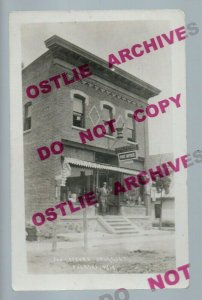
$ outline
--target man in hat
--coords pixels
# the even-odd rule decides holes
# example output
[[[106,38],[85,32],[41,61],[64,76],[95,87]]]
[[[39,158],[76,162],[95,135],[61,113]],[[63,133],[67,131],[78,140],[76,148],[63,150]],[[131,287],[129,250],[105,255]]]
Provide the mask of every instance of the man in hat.
[[[101,210],[100,210],[102,215],[105,215],[106,214],[107,202],[108,191],[107,190],[107,184],[105,181],[103,184],[103,187],[100,188],[99,195],[99,201],[101,206]]]

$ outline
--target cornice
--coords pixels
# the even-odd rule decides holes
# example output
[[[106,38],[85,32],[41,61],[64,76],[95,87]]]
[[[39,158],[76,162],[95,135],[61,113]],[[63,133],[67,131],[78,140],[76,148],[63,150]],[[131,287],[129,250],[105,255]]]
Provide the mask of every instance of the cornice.
[[[99,92],[104,93],[108,96],[112,96],[113,97],[131,104],[131,103],[140,108],[144,108],[148,103],[147,100],[141,100],[139,96],[137,95],[133,100],[133,96],[128,95],[121,91],[117,91],[116,87],[111,86],[107,86],[105,83],[99,82],[93,75],[87,78],[86,78],[79,81],[82,85],[87,86],[94,89]],[[58,65],[66,69],[66,73],[71,77],[72,76],[72,72],[71,71],[73,67],[74,66],[60,59],[56,58],[55,57],[53,63]]]
[[[127,90],[127,89],[141,97],[146,99],[146,100],[159,94],[160,90],[144,81],[115,66],[113,69],[109,69],[107,61],[67,41],[63,39],[56,35],[55,35],[46,40],[45,43],[46,47],[49,48],[52,53],[54,58],[59,58],[65,61],[71,62],[73,65],[77,66],[83,64],[89,64],[91,68],[92,73],[96,76],[101,77],[101,78],[119,86]]]
[[[85,85],[96,90],[97,91],[107,95],[107,96],[111,96],[120,100],[122,100],[126,102],[131,104],[131,103],[138,107],[143,108],[147,105],[147,102],[142,100],[136,99],[131,99],[123,93],[122,92],[118,92],[113,88],[106,87],[104,84],[100,83],[97,82],[92,79],[84,79],[79,82],[83,85]],[[140,105],[138,104],[141,103]]]

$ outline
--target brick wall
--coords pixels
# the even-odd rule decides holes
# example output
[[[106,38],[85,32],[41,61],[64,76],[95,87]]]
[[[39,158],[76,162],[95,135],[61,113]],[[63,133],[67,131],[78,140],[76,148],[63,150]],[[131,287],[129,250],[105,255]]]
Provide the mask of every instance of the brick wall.
[[[37,148],[43,146],[50,146],[51,143],[56,140],[60,140],[60,136],[56,126],[55,125],[57,121],[56,102],[53,93],[41,95],[35,99],[32,100],[32,127],[30,131],[24,133],[24,147],[25,169],[25,203],[26,219],[29,220],[32,214],[37,211],[44,210],[50,204],[55,202],[55,184],[54,177],[59,173],[60,167],[60,157],[53,155],[47,160],[41,161],[37,152]],[[30,100],[25,94],[26,87],[32,84],[37,84],[41,81],[49,77],[52,60],[51,52],[47,52],[47,53],[34,62],[23,71],[23,104]]]
[[[71,98],[71,90],[77,90],[81,91],[89,97],[88,102],[88,106],[86,103],[86,117],[85,124],[86,128],[90,128],[94,127],[89,114],[93,107],[96,109],[100,117],[98,124],[102,124],[102,113],[100,105],[101,101],[107,101],[112,103],[115,107],[115,120],[122,118],[125,124],[126,122],[125,110],[129,110],[133,111],[138,107],[147,105],[141,102],[137,96],[132,97],[128,91],[123,91],[119,88],[107,82],[106,92],[104,80],[91,76],[83,81],[79,81],[68,86],[63,86],[59,89],[54,89],[49,93],[45,94],[41,94],[36,98],[32,100],[32,129],[24,134],[25,181],[25,199],[26,218],[29,219],[34,211],[43,210],[56,201],[55,198],[55,184],[54,179],[55,175],[59,174],[61,166],[60,155],[52,155],[47,160],[41,161],[36,150],[42,146],[49,146],[54,141],[64,139],[80,143],[84,150],[86,146],[81,144],[78,129],[72,128],[73,102]],[[48,51],[26,68],[23,72],[23,104],[31,100],[26,97],[25,91],[26,87],[32,84],[37,84],[41,81],[47,79],[52,76],[64,72],[65,68],[58,64],[55,64],[51,52]],[[144,123],[136,123],[137,137],[137,141],[139,145],[139,156],[145,157],[145,148]],[[115,149],[112,145],[115,140],[112,138],[103,137],[87,144],[98,147]],[[125,168],[142,168],[143,163],[138,161],[138,165],[134,162],[125,164]],[[115,146],[123,146],[128,145],[125,132],[124,133],[124,138],[118,142]],[[127,99],[132,100],[136,99],[136,104],[126,102],[119,98],[120,95],[124,95]],[[110,90],[113,91],[114,96],[109,94]],[[80,155],[78,158],[83,159]]]

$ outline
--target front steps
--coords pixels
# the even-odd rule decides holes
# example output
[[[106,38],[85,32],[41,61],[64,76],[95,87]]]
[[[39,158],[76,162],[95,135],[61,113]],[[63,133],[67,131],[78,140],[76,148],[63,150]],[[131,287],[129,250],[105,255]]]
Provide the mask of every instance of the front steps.
[[[118,216],[108,215],[110,216],[98,216],[98,221],[109,233],[116,234],[123,234],[121,235],[128,234],[126,235],[131,234],[139,233],[140,231],[136,225],[132,223],[129,219],[122,215]]]

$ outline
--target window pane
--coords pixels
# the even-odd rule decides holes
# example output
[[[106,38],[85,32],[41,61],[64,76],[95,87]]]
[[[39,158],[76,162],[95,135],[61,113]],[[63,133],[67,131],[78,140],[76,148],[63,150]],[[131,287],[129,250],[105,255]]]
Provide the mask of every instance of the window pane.
[[[85,117],[84,114],[84,110],[85,98],[82,96],[78,94],[74,94],[73,107],[73,126],[80,127],[84,128],[84,121]]]
[[[73,111],[80,113],[83,113],[83,101],[79,99],[75,98],[74,97]]]
[[[74,112],[73,115],[73,126],[82,127],[84,127],[84,121],[83,114],[78,113]]]
[[[129,129],[128,128],[126,134],[127,132],[127,139],[129,140],[133,140],[133,130]]]
[[[31,117],[27,119],[27,130],[30,129],[31,129]]]
[[[31,129],[31,118],[26,118],[25,120],[24,127],[24,131],[27,130]]]
[[[31,129],[31,102],[29,102],[25,104],[24,109],[24,131],[27,130]]]
[[[130,114],[128,114],[127,119],[127,139],[130,141],[136,142],[134,141],[136,141],[135,126],[134,120],[132,115]]]
[[[128,115],[127,122],[127,128],[133,129],[134,127],[134,120],[131,115]]]
[[[27,113],[26,117],[31,117],[31,105],[28,105],[27,108]]]
[[[112,108],[108,106],[103,106],[103,120],[107,121],[111,119],[112,119]]]

